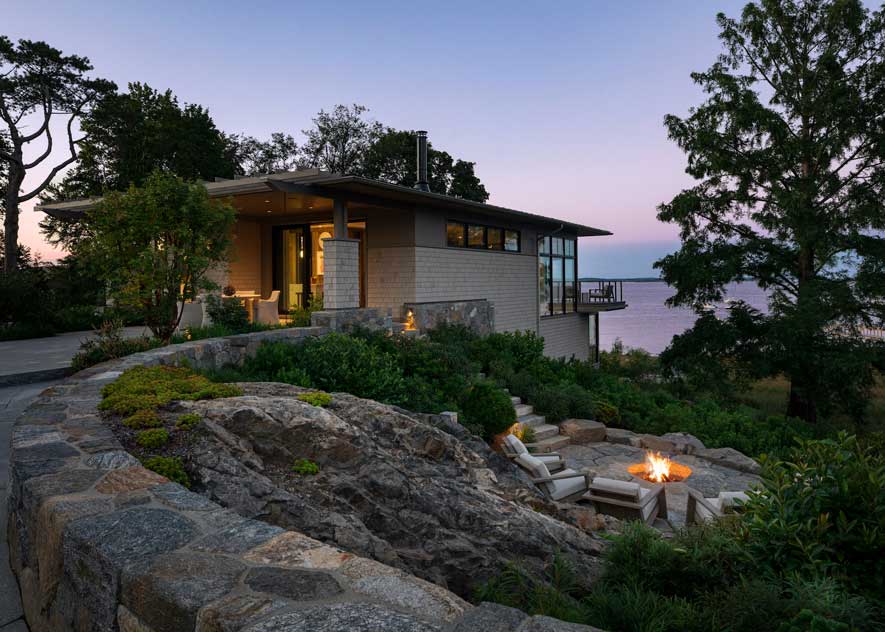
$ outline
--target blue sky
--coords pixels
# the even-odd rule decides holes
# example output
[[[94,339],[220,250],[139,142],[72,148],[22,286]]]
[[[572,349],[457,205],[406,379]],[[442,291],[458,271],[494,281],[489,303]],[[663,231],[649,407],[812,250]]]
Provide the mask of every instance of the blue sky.
[[[493,203],[606,228],[615,233],[614,237],[581,240],[582,274],[598,276],[643,276],[652,274],[651,261],[678,246],[675,228],[657,222],[655,207],[689,184],[682,153],[667,139],[661,120],[666,113],[683,114],[701,98],[688,73],[708,67],[719,50],[714,18],[717,9],[736,16],[744,2],[698,2],[694,0],[611,2],[381,2],[145,2],[0,0],[1,32],[13,38],[43,39],[64,51],[89,56],[98,74],[118,82],[142,81],[208,107],[220,129],[262,137],[279,130],[298,135],[319,109],[354,102],[369,106],[372,116],[392,127],[428,129],[431,141],[454,155],[474,161]],[[22,218],[24,242],[49,258],[55,256],[36,231],[37,215],[27,209]]]

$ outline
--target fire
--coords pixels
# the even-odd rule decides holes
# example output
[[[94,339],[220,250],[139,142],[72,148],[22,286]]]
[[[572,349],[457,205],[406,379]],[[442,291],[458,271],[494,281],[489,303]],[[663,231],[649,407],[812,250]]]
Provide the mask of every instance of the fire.
[[[670,459],[662,456],[659,452],[655,453],[648,452],[646,456],[646,477],[653,482],[666,482],[670,480],[670,475],[672,463]]]
[[[654,453],[650,451],[646,453],[646,462],[633,465],[628,468],[628,472],[633,475],[651,482],[659,483],[676,482],[684,480],[690,476],[692,471],[690,467],[672,461],[668,458],[663,456],[658,452]]]

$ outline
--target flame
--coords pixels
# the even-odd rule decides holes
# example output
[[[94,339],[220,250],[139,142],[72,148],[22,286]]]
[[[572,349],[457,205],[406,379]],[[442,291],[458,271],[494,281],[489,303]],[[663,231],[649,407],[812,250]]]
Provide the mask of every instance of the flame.
[[[416,324],[414,314],[412,310],[408,310],[405,322],[405,329],[410,331],[416,329]]]
[[[662,483],[670,480],[672,461],[668,458],[662,456],[658,451],[657,453],[647,452],[646,457],[646,475],[647,479],[656,482]]]

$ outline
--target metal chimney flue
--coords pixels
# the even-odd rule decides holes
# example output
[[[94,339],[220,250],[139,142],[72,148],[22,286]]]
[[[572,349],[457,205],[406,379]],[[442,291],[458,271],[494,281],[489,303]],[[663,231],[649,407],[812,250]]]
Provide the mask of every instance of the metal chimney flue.
[[[416,132],[417,138],[417,181],[414,188],[423,191],[430,191],[428,179],[427,162],[427,131],[420,130]]]

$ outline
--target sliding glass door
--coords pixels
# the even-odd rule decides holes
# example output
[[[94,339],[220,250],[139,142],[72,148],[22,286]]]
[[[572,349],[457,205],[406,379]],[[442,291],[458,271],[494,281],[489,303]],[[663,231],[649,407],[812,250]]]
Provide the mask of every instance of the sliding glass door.
[[[286,313],[302,307],[306,307],[310,290],[309,284],[310,278],[310,244],[306,236],[308,230],[304,226],[290,227],[274,227],[273,241],[274,245],[274,289],[280,290],[280,312]]]

